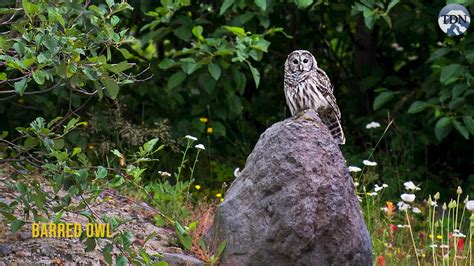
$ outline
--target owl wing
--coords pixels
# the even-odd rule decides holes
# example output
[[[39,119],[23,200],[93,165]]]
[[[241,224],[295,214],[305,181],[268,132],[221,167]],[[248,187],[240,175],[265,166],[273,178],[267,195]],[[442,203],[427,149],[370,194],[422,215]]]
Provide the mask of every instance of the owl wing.
[[[297,112],[298,105],[297,104],[294,100],[294,93],[292,84],[289,79],[291,77],[287,77],[285,74],[284,87],[284,91],[287,104],[290,110],[290,112],[292,116],[296,114]]]
[[[329,78],[325,72],[322,69],[318,68],[315,73],[316,82],[317,88],[323,95],[327,100],[329,104],[339,119],[341,118],[341,114],[337,104],[335,96],[333,94],[333,87]]]
[[[316,84],[317,88],[325,98],[329,104],[329,108],[322,114],[321,118],[328,128],[331,134],[338,144],[345,144],[345,137],[341,123],[341,114],[334,95],[333,94],[333,87],[327,75],[322,69],[318,69],[315,74]]]

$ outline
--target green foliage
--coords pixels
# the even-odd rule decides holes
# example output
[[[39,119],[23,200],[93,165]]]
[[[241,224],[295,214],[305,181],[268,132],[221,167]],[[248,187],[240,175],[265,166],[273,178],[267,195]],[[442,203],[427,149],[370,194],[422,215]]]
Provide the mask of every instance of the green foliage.
[[[22,7],[26,16],[14,20],[11,26],[12,31],[0,38],[0,59],[6,67],[2,73],[3,81],[7,81],[15,87],[13,92],[22,95],[49,91],[48,87],[72,91],[81,94],[98,94],[100,98],[104,96],[103,87],[110,98],[116,98],[119,90],[119,84],[125,84],[130,82],[134,79],[122,73],[134,66],[125,60],[116,64],[110,63],[112,59],[111,49],[118,50],[124,44],[134,40],[127,34],[127,30],[120,30],[118,26],[119,18],[116,14],[132,8],[129,4],[109,2],[105,4],[84,6],[78,2],[60,2],[54,5],[46,1],[22,1]]]
[[[62,116],[48,122],[40,116],[27,127],[16,128],[21,135],[17,140],[17,145],[1,139],[9,146],[1,146],[3,154],[17,161],[14,165],[16,169],[11,181],[7,181],[7,185],[17,190],[20,196],[14,199],[10,204],[0,203],[0,213],[11,225],[11,230],[15,232],[21,229],[31,218],[36,222],[53,222],[60,223],[63,214],[69,212],[80,213],[92,223],[107,223],[114,234],[110,242],[102,248],[105,260],[112,264],[111,250],[113,246],[118,246],[122,253],[114,260],[117,265],[130,263],[150,265],[150,261],[146,262],[147,255],[143,250],[139,253],[131,244],[132,234],[128,231],[121,231],[118,227],[129,222],[116,217],[103,216],[98,218],[89,207],[95,201],[104,187],[110,186],[119,188],[126,184],[140,188],[141,178],[146,169],[141,165],[158,160],[153,158],[154,154],[162,150],[163,146],[158,146],[158,139],[153,139],[147,142],[135,153],[130,154],[127,158],[134,158],[126,166],[121,163],[126,156],[117,150],[111,152],[119,158],[114,167],[94,166],[81,148],[73,146],[67,141],[69,134],[86,124],[75,118],[71,119],[60,128],[58,123],[62,121]],[[95,238],[86,238],[84,233],[80,236],[84,243],[86,252],[94,250],[100,240]],[[22,218],[14,215],[16,209],[22,210]],[[37,169],[41,169],[41,177],[37,176]],[[78,204],[73,199],[79,199]]]

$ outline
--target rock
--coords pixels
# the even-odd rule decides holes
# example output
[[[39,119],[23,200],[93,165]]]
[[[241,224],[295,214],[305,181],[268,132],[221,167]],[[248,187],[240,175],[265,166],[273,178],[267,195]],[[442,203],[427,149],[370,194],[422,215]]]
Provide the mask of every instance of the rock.
[[[245,167],[226,193],[224,202],[219,205],[213,225],[205,237],[214,252],[223,240],[228,241],[220,261],[222,265],[372,265],[372,255],[371,240],[359,208],[353,182],[340,149],[334,142],[327,128],[314,111],[309,111],[296,119],[290,118],[273,125],[262,134],[253,151],[247,159]]]
[[[10,254],[12,251],[11,247],[9,245],[5,244],[0,244],[0,257],[6,256]]]
[[[160,259],[169,263],[169,265],[180,266],[201,266],[205,265],[204,262],[191,256],[186,255],[182,254],[164,253],[161,254],[165,257],[164,258]]]

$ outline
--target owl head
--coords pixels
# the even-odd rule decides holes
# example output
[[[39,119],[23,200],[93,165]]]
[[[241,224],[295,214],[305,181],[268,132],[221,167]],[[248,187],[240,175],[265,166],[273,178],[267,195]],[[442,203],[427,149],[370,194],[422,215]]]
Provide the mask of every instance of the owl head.
[[[294,51],[288,55],[285,65],[285,70],[290,72],[293,73],[301,73],[310,71],[317,68],[317,62],[315,58],[309,51],[303,50],[296,50]]]

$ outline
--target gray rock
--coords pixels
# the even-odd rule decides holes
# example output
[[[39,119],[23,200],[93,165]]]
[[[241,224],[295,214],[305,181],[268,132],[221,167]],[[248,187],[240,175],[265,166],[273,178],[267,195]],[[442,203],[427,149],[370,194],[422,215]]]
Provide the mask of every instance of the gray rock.
[[[161,254],[165,257],[161,259],[159,259],[167,262],[171,265],[176,266],[201,266],[205,265],[204,262],[194,257],[182,254],[167,253],[163,253]]]
[[[339,147],[335,144],[328,130],[315,112],[309,111],[296,119],[290,118],[273,125],[262,134],[253,151],[248,158],[244,169],[238,176],[226,193],[224,202],[219,205],[213,224],[206,237],[213,251],[224,240],[228,241],[226,248],[221,257],[220,265],[372,265],[372,254],[371,241],[359,207],[352,180]]]
[[[6,256],[10,254],[11,252],[12,254],[12,250],[11,247],[7,244],[0,244],[0,257]]]

